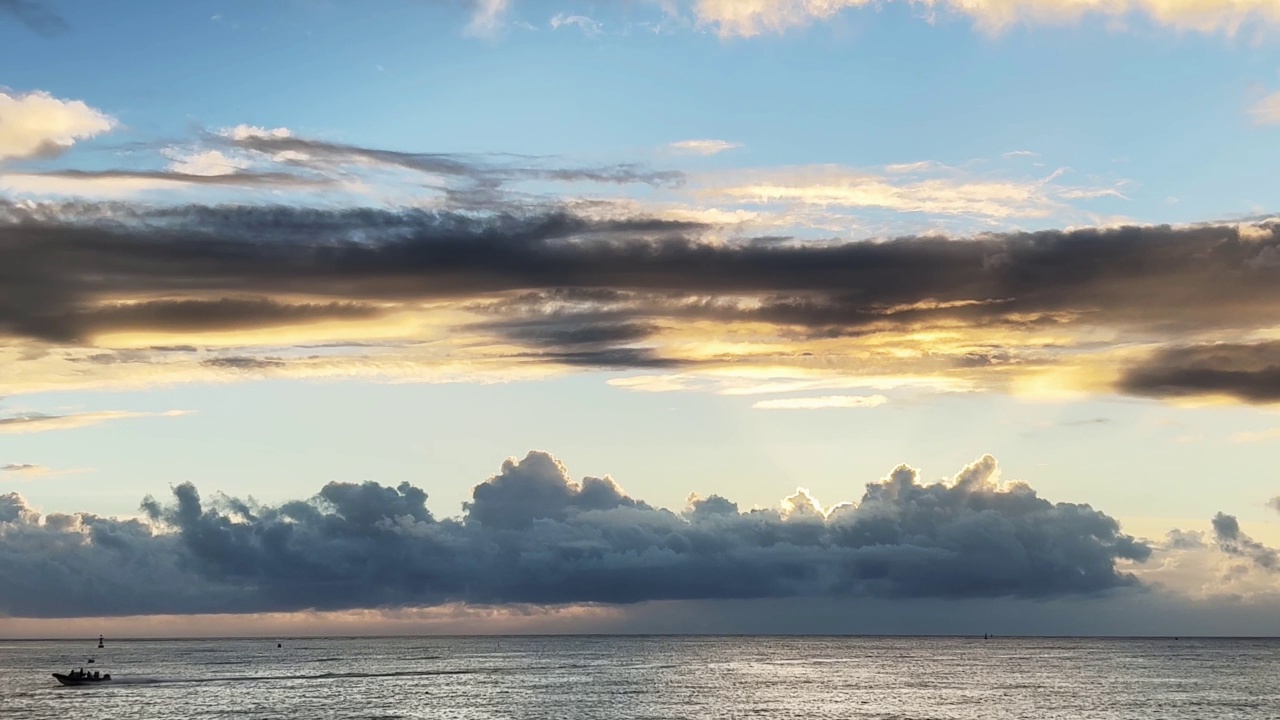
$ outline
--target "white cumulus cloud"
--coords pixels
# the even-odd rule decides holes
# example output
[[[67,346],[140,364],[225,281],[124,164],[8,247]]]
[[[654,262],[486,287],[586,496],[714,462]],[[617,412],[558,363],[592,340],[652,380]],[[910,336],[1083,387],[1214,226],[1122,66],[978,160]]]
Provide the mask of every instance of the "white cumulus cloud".
[[[77,142],[109,131],[117,125],[114,119],[78,100],[62,100],[43,92],[34,92],[23,95],[17,95],[0,92],[0,161],[11,158],[25,158],[59,153]]]
[[[218,150],[209,151],[189,153],[173,152],[169,153],[170,160],[169,169],[175,172],[192,175],[209,176],[215,176],[231,174],[249,167],[249,162],[243,158],[231,157]]]

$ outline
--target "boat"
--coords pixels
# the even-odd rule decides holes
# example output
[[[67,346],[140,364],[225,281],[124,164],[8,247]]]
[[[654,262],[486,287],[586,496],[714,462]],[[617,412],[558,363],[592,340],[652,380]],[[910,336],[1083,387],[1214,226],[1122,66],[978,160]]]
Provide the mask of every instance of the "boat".
[[[72,686],[97,685],[110,682],[112,676],[108,673],[88,672],[81,670],[72,670],[65,674],[59,673],[52,673],[52,675],[62,686]]]

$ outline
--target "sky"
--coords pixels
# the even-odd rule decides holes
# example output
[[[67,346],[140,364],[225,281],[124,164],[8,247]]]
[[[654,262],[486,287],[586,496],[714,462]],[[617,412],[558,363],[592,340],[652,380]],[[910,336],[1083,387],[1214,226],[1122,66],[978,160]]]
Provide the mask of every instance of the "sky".
[[[1280,7],[1270,0],[1000,0],[596,0],[237,0],[109,4],[83,0],[0,0],[0,637],[84,635],[628,632],[1271,635],[1280,617],[1280,219],[1280,185]]]

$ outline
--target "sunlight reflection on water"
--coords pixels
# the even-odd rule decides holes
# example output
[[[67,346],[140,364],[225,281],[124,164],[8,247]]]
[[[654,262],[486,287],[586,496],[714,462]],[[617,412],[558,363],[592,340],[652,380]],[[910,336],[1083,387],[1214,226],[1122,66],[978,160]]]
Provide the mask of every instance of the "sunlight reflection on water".
[[[276,639],[156,641],[115,640],[99,652],[89,641],[0,642],[0,716],[14,720],[152,718],[577,718],[925,718],[948,720],[1007,718],[1275,718],[1280,699],[1273,682],[1280,669],[1280,642],[1265,640],[1127,640],[916,638],[507,637],[474,638],[294,639],[276,649]],[[49,674],[83,665],[89,656],[123,682],[101,687],[63,688]]]

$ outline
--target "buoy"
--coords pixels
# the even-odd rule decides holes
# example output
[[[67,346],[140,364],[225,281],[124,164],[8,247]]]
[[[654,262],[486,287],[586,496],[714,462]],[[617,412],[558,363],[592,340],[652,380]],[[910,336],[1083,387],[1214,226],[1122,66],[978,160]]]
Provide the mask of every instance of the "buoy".
[[[278,648],[281,648],[283,644],[279,643],[277,645]]]
[[[102,648],[104,647],[104,643],[103,641],[104,639],[102,635],[100,635],[97,648]]]

